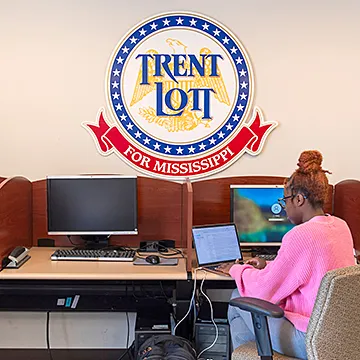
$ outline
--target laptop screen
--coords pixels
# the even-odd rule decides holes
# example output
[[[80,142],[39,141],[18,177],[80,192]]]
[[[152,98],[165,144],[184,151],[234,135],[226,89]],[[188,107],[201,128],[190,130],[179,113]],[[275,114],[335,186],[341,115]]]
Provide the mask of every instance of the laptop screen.
[[[192,228],[194,245],[199,265],[200,266],[223,262],[235,261],[237,259],[242,260],[242,256],[236,228],[235,224],[219,224],[217,225],[196,226]]]

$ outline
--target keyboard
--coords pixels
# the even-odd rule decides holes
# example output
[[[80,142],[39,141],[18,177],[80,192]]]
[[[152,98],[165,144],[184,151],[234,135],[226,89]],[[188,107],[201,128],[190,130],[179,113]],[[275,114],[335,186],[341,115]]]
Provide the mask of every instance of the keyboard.
[[[51,256],[51,260],[56,261],[101,261],[124,262],[130,262],[134,261],[136,254],[135,250],[105,250],[107,249],[99,250],[84,250],[76,249],[72,250],[68,249],[57,249]]]
[[[275,260],[275,259],[277,255],[278,254],[257,254],[256,256],[260,258],[262,258],[266,260],[266,261],[270,261]]]

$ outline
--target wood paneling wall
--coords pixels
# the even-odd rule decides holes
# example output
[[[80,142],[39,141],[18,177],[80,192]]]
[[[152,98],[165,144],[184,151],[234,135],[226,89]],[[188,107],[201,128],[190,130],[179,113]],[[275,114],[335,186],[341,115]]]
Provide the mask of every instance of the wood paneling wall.
[[[145,240],[157,240],[170,239],[175,240],[176,246],[180,247],[185,246],[185,239],[183,242],[182,209],[183,195],[182,184],[156,179],[145,177],[137,177],[138,191],[138,235],[116,236],[111,236],[111,244],[134,246],[139,246],[139,242]],[[66,236],[47,236],[47,219],[46,180],[41,180],[33,183],[33,245],[36,246],[38,238],[55,238],[57,246],[71,246]],[[74,236],[72,241],[75,243],[80,243],[80,239]]]
[[[360,251],[360,181],[356,180],[344,180],[335,185],[334,200],[334,215],[339,217],[345,220],[349,226],[354,240],[354,246],[356,250]]]
[[[32,243],[31,235],[32,231],[32,185],[30,181],[23,177],[13,177],[2,181],[0,184],[0,259],[9,254],[12,249],[17,246],[22,246],[31,247]]]

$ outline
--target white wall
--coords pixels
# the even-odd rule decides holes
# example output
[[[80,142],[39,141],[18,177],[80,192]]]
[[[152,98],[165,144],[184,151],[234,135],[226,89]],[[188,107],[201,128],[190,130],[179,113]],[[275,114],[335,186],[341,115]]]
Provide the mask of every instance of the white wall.
[[[199,12],[217,19],[234,32],[242,42],[250,55],[254,69],[256,83],[254,103],[261,107],[267,119],[278,121],[280,125],[268,138],[262,154],[256,157],[246,155],[218,176],[261,174],[268,175],[289,175],[295,168],[301,150],[315,148],[323,152],[325,166],[333,172],[330,182],[335,183],[346,178],[360,178],[360,169],[354,160],[360,149],[358,105],[360,76],[360,2],[355,0],[306,0],[302,1],[276,0],[222,0],[185,0],[175,3],[163,0],[150,1],[100,0],[0,0],[0,84],[1,131],[0,136],[0,175],[24,175],[31,179],[44,178],[47,174],[116,173],[135,174],[134,170],[116,156],[103,157],[97,152],[93,139],[80,123],[94,120],[100,107],[105,105],[104,87],[106,66],[116,44],[129,29],[145,18],[163,11],[184,10]]]
[[[269,137],[262,153],[257,157],[243,156],[239,161],[217,176],[246,175],[289,175],[295,168],[301,150],[315,148],[321,150],[325,158],[324,165],[333,172],[330,182],[334,183],[347,178],[360,178],[357,156],[360,152],[359,130],[360,38],[360,1],[354,0],[271,0],[184,0],[180,2],[137,0],[139,1],[111,0],[0,0],[0,176],[23,175],[33,180],[43,178],[49,174],[108,173],[135,174],[133,170],[114,155],[103,157],[98,154],[92,137],[81,126],[82,122],[95,120],[99,108],[105,105],[104,87],[106,66],[116,44],[129,29],[145,18],[163,11],[185,10],[198,12],[215,18],[233,31],[244,45],[251,57],[256,83],[254,104],[261,106],[267,119],[278,121],[280,125]],[[44,345],[43,328],[44,314],[32,314],[22,317],[12,314],[17,330],[22,329],[25,337],[27,326],[39,326],[39,331],[29,343]],[[96,315],[92,315],[95,331],[104,332],[107,327],[125,326],[121,315],[100,322]],[[61,332],[61,328],[69,319],[57,319],[56,325],[59,332],[59,345],[87,347],[85,339],[75,338],[75,344],[66,343],[66,334]],[[2,347],[12,345],[13,336],[4,338],[10,320],[2,314],[0,321]],[[97,333],[88,336],[88,345],[110,347],[114,342],[100,341]],[[87,329],[88,322],[79,320],[75,329]],[[73,336],[74,324],[67,328]]]

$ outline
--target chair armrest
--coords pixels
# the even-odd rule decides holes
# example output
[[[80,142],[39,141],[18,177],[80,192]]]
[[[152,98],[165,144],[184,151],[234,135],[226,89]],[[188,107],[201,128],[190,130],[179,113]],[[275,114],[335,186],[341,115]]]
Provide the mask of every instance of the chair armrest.
[[[245,311],[251,312],[259,315],[272,317],[276,318],[280,318],[284,316],[284,312],[282,308],[270,302],[263,300],[255,298],[247,297],[241,297],[235,298],[230,300],[230,305],[237,307]]]

